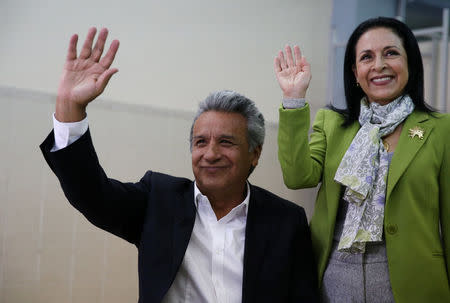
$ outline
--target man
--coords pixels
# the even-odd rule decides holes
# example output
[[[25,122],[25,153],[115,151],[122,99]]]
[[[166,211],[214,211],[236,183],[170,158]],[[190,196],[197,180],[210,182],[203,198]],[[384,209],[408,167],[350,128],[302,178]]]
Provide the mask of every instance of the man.
[[[124,183],[108,178],[99,164],[90,136],[86,114],[86,106],[102,92],[117,69],[110,68],[119,45],[117,40],[113,41],[106,55],[101,58],[107,35],[106,28],[100,31],[96,44],[92,47],[96,29],[91,27],[78,58],[76,53],[77,35],[71,37],[66,63],[59,87],[54,118],[54,130],[41,145],[44,157],[58,178],[68,200],[94,224],[136,245],[139,256],[139,302],[316,302],[316,281],[308,225],[302,208],[248,183],[247,178],[258,163],[265,135],[263,117],[252,101],[234,92],[224,91],[213,93],[202,102],[192,125],[190,137],[191,141],[192,165],[195,181],[150,171],[137,183]]]

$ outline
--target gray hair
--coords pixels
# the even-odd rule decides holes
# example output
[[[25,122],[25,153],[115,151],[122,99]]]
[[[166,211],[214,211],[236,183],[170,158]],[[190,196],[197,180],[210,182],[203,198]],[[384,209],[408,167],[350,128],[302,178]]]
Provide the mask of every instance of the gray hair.
[[[257,147],[263,145],[265,136],[265,126],[263,114],[258,109],[253,101],[242,95],[236,92],[228,90],[223,90],[221,91],[213,92],[204,100],[200,104],[191,126],[190,135],[190,148],[192,152],[193,127],[196,121],[201,114],[208,111],[228,112],[241,114],[247,121],[247,137],[249,145],[249,151],[252,152]]]

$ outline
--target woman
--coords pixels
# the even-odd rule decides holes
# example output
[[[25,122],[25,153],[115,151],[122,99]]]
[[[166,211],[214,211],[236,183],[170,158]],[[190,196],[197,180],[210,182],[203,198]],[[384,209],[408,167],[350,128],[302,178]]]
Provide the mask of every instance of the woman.
[[[450,115],[433,112],[423,100],[423,66],[417,42],[408,26],[394,19],[381,17],[364,21],[353,32],[347,44],[344,63],[344,82],[347,110],[323,109],[318,111],[313,127],[313,131],[308,142],[309,108],[304,99],[311,76],[309,63],[301,55],[298,45],[294,47],[294,56],[289,46],[275,58],[276,75],[283,93],[283,105],[280,111],[279,134],[279,156],[285,184],[292,189],[320,186],[311,223],[312,242],[317,260],[322,299],[326,302],[450,302],[449,278],[450,268],[450,141],[448,137],[450,130]]]

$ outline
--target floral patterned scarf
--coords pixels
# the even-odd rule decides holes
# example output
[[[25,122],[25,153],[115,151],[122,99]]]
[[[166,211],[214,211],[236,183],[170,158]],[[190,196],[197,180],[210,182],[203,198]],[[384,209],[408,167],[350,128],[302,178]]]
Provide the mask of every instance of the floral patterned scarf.
[[[361,101],[359,121],[361,127],[345,154],[336,172],[335,180],[346,187],[343,198],[349,203],[341,237],[338,247],[338,251],[345,251],[355,253],[361,253],[365,251],[365,242],[382,241],[384,210],[389,159],[387,152],[383,146],[381,138],[393,132],[399,124],[403,122],[414,109],[414,104],[409,96],[405,95],[398,98],[386,105],[381,105],[375,102],[369,103],[365,96]]]

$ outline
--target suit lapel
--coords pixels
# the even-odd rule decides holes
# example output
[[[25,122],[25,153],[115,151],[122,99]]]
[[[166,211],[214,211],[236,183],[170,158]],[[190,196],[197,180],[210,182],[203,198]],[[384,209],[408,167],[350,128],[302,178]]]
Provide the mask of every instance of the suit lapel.
[[[253,294],[255,290],[255,284],[259,276],[259,271],[263,264],[264,256],[268,240],[271,236],[269,232],[267,221],[269,219],[264,206],[264,201],[261,201],[258,196],[258,192],[250,185],[250,197],[249,208],[247,218],[244,254],[243,281],[243,289],[242,302],[253,302]]]
[[[426,141],[434,126],[434,124],[427,113],[417,111],[411,114],[404,123],[400,138],[393,156],[388,175],[388,179],[386,201],[388,201],[391,193],[398,181],[417,153]],[[415,127],[420,127],[423,131],[423,139],[419,139],[418,137],[411,138],[409,135],[409,130]]]
[[[196,208],[194,202],[194,185],[192,181],[188,190],[183,193],[178,194],[172,203],[177,204],[173,209],[174,214],[173,237],[173,254],[172,271],[175,276],[181,264],[187,248],[190,239],[194,224],[196,215]]]

